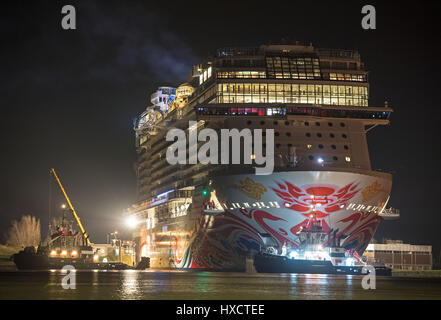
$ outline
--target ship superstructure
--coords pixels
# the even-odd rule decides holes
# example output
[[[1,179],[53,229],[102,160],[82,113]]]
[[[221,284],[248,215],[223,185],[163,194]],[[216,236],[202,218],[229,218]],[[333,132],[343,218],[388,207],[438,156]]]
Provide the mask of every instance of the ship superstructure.
[[[150,257],[152,267],[193,268],[231,270],[243,270],[246,258],[262,250],[267,237],[271,238],[275,251],[281,252],[284,244],[294,248],[300,245],[299,230],[307,226],[312,213],[326,233],[333,232],[337,238],[345,237],[341,244],[345,249],[362,254],[382,219],[380,215],[388,202],[392,181],[391,174],[371,170],[366,133],[375,126],[388,124],[392,109],[387,106],[369,107],[369,92],[368,73],[357,51],[315,48],[311,45],[266,45],[250,48],[223,48],[200,64],[194,67],[189,81],[176,88],[162,87],[151,97],[152,104],[136,119],[135,125],[138,159],[136,165],[138,201],[125,212],[138,220],[137,233],[140,256]],[[191,130],[214,129],[217,133],[222,129],[274,129],[275,171],[269,175],[255,175],[254,153],[251,157],[251,164],[168,164],[166,157],[167,148],[174,142],[166,141],[167,132],[172,128],[186,129],[187,138]],[[189,129],[189,120],[194,124]]]

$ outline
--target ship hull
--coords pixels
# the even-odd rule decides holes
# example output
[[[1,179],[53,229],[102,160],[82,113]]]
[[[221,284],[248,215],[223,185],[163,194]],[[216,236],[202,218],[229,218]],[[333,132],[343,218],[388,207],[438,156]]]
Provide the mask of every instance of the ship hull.
[[[246,258],[253,256],[269,245],[280,254],[282,246],[297,247],[300,243],[296,233],[306,225],[313,209],[316,217],[320,221],[325,232],[336,232],[336,237],[344,239],[341,245],[351,252],[361,255],[367,246],[382,219],[379,214],[387,203],[391,188],[392,180],[390,175],[371,171],[357,172],[327,171],[289,171],[275,173],[265,176],[260,176],[249,174],[223,176],[213,179],[211,197],[222,207],[223,212],[204,214],[202,203],[204,199],[193,198],[193,210],[203,212],[190,237],[172,236],[170,248],[163,257],[172,268],[189,269],[233,270],[238,271],[245,270]],[[270,237],[271,243],[266,242]]]
[[[85,259],[63,258],[53,258],[46,256],[48,255],[34,253],[20,252],[12,256],[12,259],[18,270],[60,270],[67,266],[71,266],[78,270],[119,270],[132,269],[125,264],[117,262],[113,263],[96,263],[84,260]]]

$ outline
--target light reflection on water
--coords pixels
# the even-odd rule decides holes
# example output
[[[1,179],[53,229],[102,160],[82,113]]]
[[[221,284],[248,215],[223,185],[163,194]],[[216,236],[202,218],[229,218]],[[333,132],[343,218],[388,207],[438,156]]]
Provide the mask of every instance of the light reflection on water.
[[[352,299],[353,297],[353,293],[352,295],[353,289],[353,275],[346,275],[346,279],[348,288],[347,293],[347,297],[348,299]]]
[[[210,284],[209,273],[207,272],[201,272],[200,274],[199,272],[196,278],[197,282],[197,288],[199,292],[204,293],[205,293],[209,291],[209,282]]]
[[[291,274],[290,277],[295,279],[293,283],[298,284],[292,287],[293,291],[294,290],[293,294],[303,297],[303,299],[319,299],[328,295],[328,287],[332,284],[329,280],[328,275],[322,274]]]
[[[76,271],[76,290],[66,290],[61,287],[61,281],[66,274],[59,271],[23,272],[0,272],[0,299],[179,299],[311,299],[441,299],[441,279],[416,279],[377,277],[376,290],[363,290],[361,286],[362,276],[327,275],[313,274],[256,274],[212,272],[164,271],[141,271],[128,270],[124,271]]]
[[[141,279],[139,279],[139,273],[133,270],[127,270],[122,272],[122,276],[121,283],[120,292],[121,299],[140,299],[141,297],[139,296],[140,292],[140,288],[139,287]]]

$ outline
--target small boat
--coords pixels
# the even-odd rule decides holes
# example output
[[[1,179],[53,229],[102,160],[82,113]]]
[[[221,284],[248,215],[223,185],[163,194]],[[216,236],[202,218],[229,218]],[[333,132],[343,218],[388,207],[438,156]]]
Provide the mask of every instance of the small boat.
[[[76,257],[52,257],[47,252],[46,248],[38,249],[36,251],[34,247],[26,247],[25,249],[11,256],[11,258],[15,264],[18,270],[60,270],[69,265],[78,270],[120,270],[135,269],[121,262],[93,262],[88,255]]]
[[[300,245],[296,248],[290,249],[283,245],[280,255],[273,246],[267,246],[263,252],[260,252],[254,256],[254,266],[257,272],[262,273],[290,273],[313,274],[330,274],[361,275],[369,273],[371,269],[359,258],[356,252],[352,253],[341,245],[341,241],[347,237],[343,235],[337,236],[337,230],[331,230],[327,233],[323,231],[320,220],[315,219],[314,211],[305,227],[301,227],[297,235],[300,241]],[[383,265],[373,265],[376,275],[387,276],[392,276],[391,269]]]
[[[318,260],[296,259],[289,258],[285,256],[263,253],[259,253],[254,258],[254,266],[257,272],[262,273],[287,273],[310,274],[333,274],[356,275],[364,275],[371,271],[367,270],[363,272],[363,266],[360,265],[348,266],[341,265],[337,266],[333,265],[331,261],[327,260]],[[373,266],[376,275],[381,276],[391,276],[392,274],[391,269],[384,266]]]
[[[80,270],[121,270],[134,269],[136,268],[121,262],[100,262],[98,254],[94,250],[87,234],[77,214],[54,169],[49,172],[54,176],[68,204],[62,206],[63,214],[61,221],[53,224],[49,224],[49,238],[45,245],[40,245],[36,250],[34,246],[27,247],[23,250],[11,256],[11,259],[19,270],[44,270],[61,269],[68,265]],[[68,213],[73,216],[80,230],[76,231],[72,223],[67,219]],[[150,265],[144,261],[142,265]]]

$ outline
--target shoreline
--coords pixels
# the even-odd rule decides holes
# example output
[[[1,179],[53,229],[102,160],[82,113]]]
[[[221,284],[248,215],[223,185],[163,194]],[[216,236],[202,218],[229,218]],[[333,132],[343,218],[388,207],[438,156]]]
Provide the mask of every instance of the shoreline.
[[[392,270],[392,274],[391,278],[415,278],[422,279],[420,278],[431,279],[441,279],[441,270]],[[2,257],[0,260],[0,272],[11,272],[18,271],[15,266],[13,262],[8,259]],[[195,270],[187,270],[189,271],[182,270],[178,270],[181,272],[198,272]],[[158,271],[161,272],[161,270],[152,270],[152,269],[148,271],[154,272]]]

